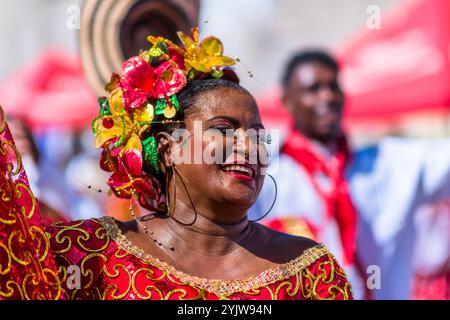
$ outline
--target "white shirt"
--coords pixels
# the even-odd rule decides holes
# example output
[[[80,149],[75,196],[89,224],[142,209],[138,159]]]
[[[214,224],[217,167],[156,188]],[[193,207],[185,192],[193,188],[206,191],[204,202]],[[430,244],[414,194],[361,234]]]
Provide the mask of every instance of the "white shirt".
[[[379,145],[355,151],[353,160],[346,169],[352,200],[358,212],[357,237],[357,253],[364,267],[373,265],[378,266],[381,272],[381,288],[371,290],[373,297],[377,299],[406,299],[410,298],[414,269],[413,264],[415,241],[417,231],[414,222],[414,214],[422,204],[450,197],[450,139],[424,140],[397,138],[385,138]],[[342,247],[336,222],[327,220],[322,200],[312,186],[304,169],[290,157],[282,154],[277,160],[273,170],[268,171],[276,179],[278,186],[278,199],[268,218],[293,215],[306,218],[320,227],[319,241],[324,243],[337,258],[342,261]],[[265,184],[258,200],[249,213],[250,219],[254,219],[266,212],[273,200],[275,190],[267,178]],[[365,280],[359,278],[353,267],[346,269],[356,298],[361,298],[364,290]]]

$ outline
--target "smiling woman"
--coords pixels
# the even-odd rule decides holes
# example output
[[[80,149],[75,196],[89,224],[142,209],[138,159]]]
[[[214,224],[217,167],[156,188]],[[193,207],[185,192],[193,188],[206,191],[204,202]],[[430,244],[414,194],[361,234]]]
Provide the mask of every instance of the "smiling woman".
[[[258,108],[253,97],[239,85],[236,75],[227,66],[234,64],[234,60],[222,55],[222,46],[218,38],[208,37],[199,43],[198,31],[194,28],[192,38],[179,34],[184,46],[180,47],[161,37],[149,37],[152,47],[124,63],[121,76],[115,74],[108,85],[109,97],[100,98],[100,115],[92,122],[97,146],[103,150],[99,166],[112,174],[108,184],[116,196],[130,199],[131,213],[135,201],[149,212],[131,221],[121,222],[109,217],[56,224],[48,229],[51,251],[59,268],[62,296],[71,299],[289,299],[352,299],[351,288],[342,269],[325,247],[308,239],[279,233],[247,219],[247,211],[256,201],[264,180],[265,137],[249,138],[247,132],[263,130]],[[195,159],[198,147],[202,155],[206,149],[212,150],[214,162],[177,163],[174,156],[181,147]],[[180,127],[190,133],[177,140],[171,135]],[[204,135],[211,132],[218,133],[213,140],[204,139]],[[188,139],[192,148],[185,148]],[[257,161],[250,161],[253,152]],[[195,130],[196,124],[200,124],[200,130]]]

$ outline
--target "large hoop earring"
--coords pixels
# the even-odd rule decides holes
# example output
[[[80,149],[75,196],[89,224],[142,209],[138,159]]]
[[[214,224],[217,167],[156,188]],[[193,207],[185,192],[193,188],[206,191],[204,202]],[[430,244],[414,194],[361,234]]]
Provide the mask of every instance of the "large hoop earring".
[[[166,190],[165,192],[166,196],[167,216],[169,218],[173,216],[173,211],[171,211],[171,206],[170,204],[171,200],[169,194],[169,171],[167,167],[166,169],[165,180]],[[174,177],[174,199],[176,199],[176,174],[175,176],[173,172],[174,172],[173,167],[171,167],[172,174],[170,175]]]
[[[175,166],[175,164],[172,164],[172,170],[174,178],[174,205],[176,201],[176,176],[178,176],[185,191],[188,196],[189,200],[194,211],[194,218],[192,222],[188,223],[183,222],[174,217],[175,205],[171,213],[169,210],[168,211],[168,217],[172,218],[175,221],[183,225],[187,226],[191,226],[195,223],[197,219],[198,213],[196,210],[195,206],[188,190],[182,175]],[[166,187],[166,193],[168,192],[168,188]],[[168,196],[167,194],[166,198],[166,200]],[[167,180],[167,175],[166,178]],[[167,182],[166,185],[167,186]]]
[[[272,175],[268,174],[265,174],[270,177],[274,184],[275,190],[275,196],[273,201],[269,209],[264,215],[257,219],[253,220],[249,220],[249,222],[257,222],[263,219],[270,213],[274,206],[276,202],[277,198],[278,190],[277,183],[275,179]]]

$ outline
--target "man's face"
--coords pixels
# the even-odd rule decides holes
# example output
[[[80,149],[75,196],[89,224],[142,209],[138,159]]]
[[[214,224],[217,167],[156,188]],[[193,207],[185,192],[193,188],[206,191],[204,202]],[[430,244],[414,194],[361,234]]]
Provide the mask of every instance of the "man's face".
[[[283,97],[283,102],[286,108],[293,117],[295,126],[302,134],[311,139],[317,140],[323,143],[333,142],[339,135],[344,101],[343,93],[339,85],[336,73],[330,68],[318,62],[308,62],[295,67],[290,80],[285,89]]]

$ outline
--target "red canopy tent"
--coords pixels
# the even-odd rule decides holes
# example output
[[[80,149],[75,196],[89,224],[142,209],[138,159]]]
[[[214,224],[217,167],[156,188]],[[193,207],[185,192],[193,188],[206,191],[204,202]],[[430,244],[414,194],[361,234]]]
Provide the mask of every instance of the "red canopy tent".
[[[450,109],[450,0],[404,0],[392,11],[381,15],[381,29],[371,30],[367,28],[357,36],[337,50],[337,55],[341,65],[343,85],[346,93],[346,101],[345,124],[351,127],[370,123],[387,121],[400,116],[420,111],[448,113]],[[279,101],[279,89],[274,89],[259,98],[263,119],[270,125],[284,125],[288,118]]]
[[[379,120],[388,117],[394,117],[402,114],[424,110],[437,111],[450,108],[450,0],[413,0],[403,2],[386,16],[382,15],[382,24],[379,30],[366,30],[338,51],[343,70],[342,74],[344,87],[348,96],[347,101],[346,117],[349,122]]]
[[[35,130],[39,130],[47,127],[80,128],[87,127],[98,112],[96,97],[88,84],[79,58],[76,54],[60,50],[49,50],[16,72],[0,84],[0,103],[8,114],[21,118]]]

